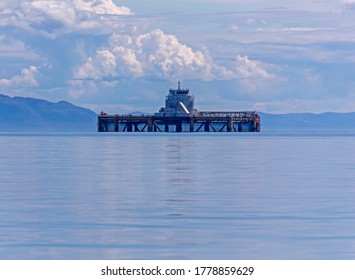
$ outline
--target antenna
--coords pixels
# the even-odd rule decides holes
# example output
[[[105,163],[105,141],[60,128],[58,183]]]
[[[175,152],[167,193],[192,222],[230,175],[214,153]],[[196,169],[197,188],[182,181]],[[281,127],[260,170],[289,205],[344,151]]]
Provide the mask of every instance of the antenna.
[[[180,81],[178,81],[178,90],[182,89],[180,87]]]

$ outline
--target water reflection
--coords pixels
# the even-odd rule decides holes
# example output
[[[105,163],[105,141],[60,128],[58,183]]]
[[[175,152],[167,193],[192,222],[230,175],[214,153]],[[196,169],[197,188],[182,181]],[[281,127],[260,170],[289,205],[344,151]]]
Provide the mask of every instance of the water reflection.
[[[5,259],[202,259],[351,259],[355,257],[353,249],[355,243],[354,232],[355,208],[353,187],[355,159],[349,156],[355,145],[352,137],[308,135],[252,135],[242,136],[174,134],[157,136],[137,134],[104,136],[98,135],[30,135],[22,134],[0,136],[0,151],[4,160],[0,162],[0,258]]]

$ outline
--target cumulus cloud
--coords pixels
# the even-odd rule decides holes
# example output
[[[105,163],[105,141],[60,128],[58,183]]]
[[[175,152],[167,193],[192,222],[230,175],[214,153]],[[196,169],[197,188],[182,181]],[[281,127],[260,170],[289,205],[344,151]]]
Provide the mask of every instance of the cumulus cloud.
[[[75,72],[75,77],[79,79],[102,79],[107,76],[126,77],[154,77],[173,80],[185,78],[208,80],[228,78],[232,76],[232,72],[223,67],[216,65],[211,57],[207,54],[201,51],[196,51],[184,44],[180,43],[175,35],[168,35],[158,29],[147,33],[130,36],[129,35],[113,34],[110,38],[109,43],[109,47],[97,51],[95,57],[89,57],[86,62],[77,68]]]
[[[117,5],[111,1],[113,0],[95,0],[87,2],[80,0],[74,0],[74,4],[80,12],[81,11],[85,11],[96,14],[103,14],[124,15],[128,15],[132,14],[131,10],[127,7],[121,6],[122,7],[115,6]]]
[[[117,64],[115,56],[111,52],[107,50],[101,50],[97,52],[95,58],[88,58],[87,62],[78,69],[76,74],[76,78],[83,79],[91,79],[98,80],[104,77],[116,76],[116,70]]]
[[[10,79],[0,79],[0,86],[5,88],[12,87],[34,87],[38,85],[38,83],[35,77],[37,70],[38,69],[34,66],[29,66],[31,67],[22,69],[20,74],[15,76]]]
[[[205,52],[201,51],[196,51],[179,41],[175,35],[168,35],[158,29],[144,34],[137,34],[133,36],[128,35],[114,34],[110,37],[108,47],[98,50],[94,56],[90,57],[82,64],[75,69],[74,79],[101,80],[106,80],[143,77],[148,78],[156,78],[168,80],[191,79],[208,81],[217,80],[239,80],[240,84],[246,89],[254,91],[263,80],[272,78],[274,76],[266,70],[267,66],[258,61],[252,60],[245,56],[237,55],[233,65],[229,68],[216,64],[212,58]]]
[[[238,54],[235,59],[236,59],[235,68],[235,73],[236,77],[239,81],[240,85],[248,92],[253,92],[262,87],[264,87],[265,82],[268,82],[270,79],[275,77],[267,71],[261,62],[249,59],[247,56],[242,56]]]
[[[40,31],[50,34],[53,34],[59,31],[66,32],[73,30],[91,30],[95,28],[111,26],[115,27],[115,23],[112,15],[118,16],[131,15],[132,11],[128,8],[123,6],[118,6],[111,0],[93,0],[89,1],[79,0],[26,0],[24,1],[20,1],[17,7],[13,11],[13,17],[6,23],[25,28]],[[105,28],[101,28],[103,31]]]
[[[229,61],[224,64],[216,63],[206,48],[196,50],[182,42],[174,35],[167,34],[159,29],[147,31],[148,26],[143,26],[133,20],[129,23],[121,17],[134,14],[129,8],[117,5],[111,0],[25,0],[17,2],[17,8],[12,8],[12,16],[4,16],[12,25],[32,31],[31,35],[36,34],[48,35],[48,38],[67,43],[68,37],[61,35],[72,34],[71,38],[75,37],[75,43],[80,44],[80,50],[74,46],[69,50],[63,50],[64,54],[73,59],[68,59],[61,67],[66,69],[67,67],[73,69],[73,75],[62,75],[72,97],[79,97],[88,89],[93,90],[93,84],[108,87],[114,85],[116,81],[142,78],[147,80],[154,79],[159,79],[175,81],[184,79],[210,81],[217,80],[237,80],[243,85],[248,85],[251,89],[259,84],[255,80],[268,79],[272,77],[265,66],[260,62],[252,60],[245,56],[237,55],[233,61],[233,54]],[[22,73],[11,79],[1,79],[1,86],[12,85],[23,83],[27,80],[28,84],[34,86],[36,82],[33,69],[22,69]],[[58,55],[47,59],[60,59],[64,56]],[[33,74],[33,81],[29,79],[30,75],[25,73],[27,71]],[[133,25],[129,30],[121,27]],[[80,33],[86,36],[76,36]],[[52,55],[53,52],[43,52]],[[42,45],[35,48],[42,49]],[[45,43],[43,49],[47,47]],[[60,68],[58,72],[63,72]]]
[[[253,60],[251,60],[246,56],[237,55],[236,58],[236,74],[240,77],[246,79],[255,79],[270,78],[271,76],[261,65],[261,63]]]
[[[181,76],[185,71],[195,76],[200,74],[201,78],[209,79],[211,75],[211,68],[214,66],[209,62],[207,57],[200,51],[195,52],[190,48],[184,44],[181,44],[175,36],[165,34],[160,30],[155,30],[149,33],[141,35],[137,38],[136,43],[137,52],[144,55],[144,62],[146,67],[150,68],[151,71],[159,71],[162,77]]]

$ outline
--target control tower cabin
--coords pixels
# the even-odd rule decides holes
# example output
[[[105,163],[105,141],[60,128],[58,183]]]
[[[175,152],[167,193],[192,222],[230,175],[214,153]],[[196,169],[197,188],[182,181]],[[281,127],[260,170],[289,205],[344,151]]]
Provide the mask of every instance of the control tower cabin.
[[[161,108],[158,113],[155,113],[155,116],[164,117],[186,117],[193,116],[196,110],[194,108],[194,96],[189,95],[189,89],[181,89],[179,81],[178,84],[178,89],[169,89],[169,95],[166,96],[165,104],[165,108]]]

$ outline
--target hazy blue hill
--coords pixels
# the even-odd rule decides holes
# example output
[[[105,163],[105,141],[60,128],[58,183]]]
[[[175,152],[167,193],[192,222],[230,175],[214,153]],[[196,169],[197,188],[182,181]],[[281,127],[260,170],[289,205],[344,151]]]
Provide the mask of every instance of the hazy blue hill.
[[[0,131],[92,131],[96,131],[97,114],[94,112],[85,108],[78,107],[64,101],[54,103],[43,100],[31,98],[17,97],[12,98],[4,95],[0,95]]]
[[[96,131],[97,114],[89,109],[78,107],[65,101],[54,103],[43,100],[31,98],[17,97],[12,98],[8,96],[0,94],[0,131],[74,131],[81,132]],[[276,114],[260,113],[262,124],[262,131],[355,131],[355,113],[332,113],[314,114],[310,113],[288,114]],[[139,115],[144,114],[143,112],[132,112],[131,115]]]
[[[262,124],[262,130],[265,131],[355,131],[355,113],[331,113],[313,114],[309,113],[287,114],[274,114],[260,113]]]
[[[151,115],[153,115],[153,113],[148,113],[140,111],[135,111],[130,113],[130,114],[134,116]]]

